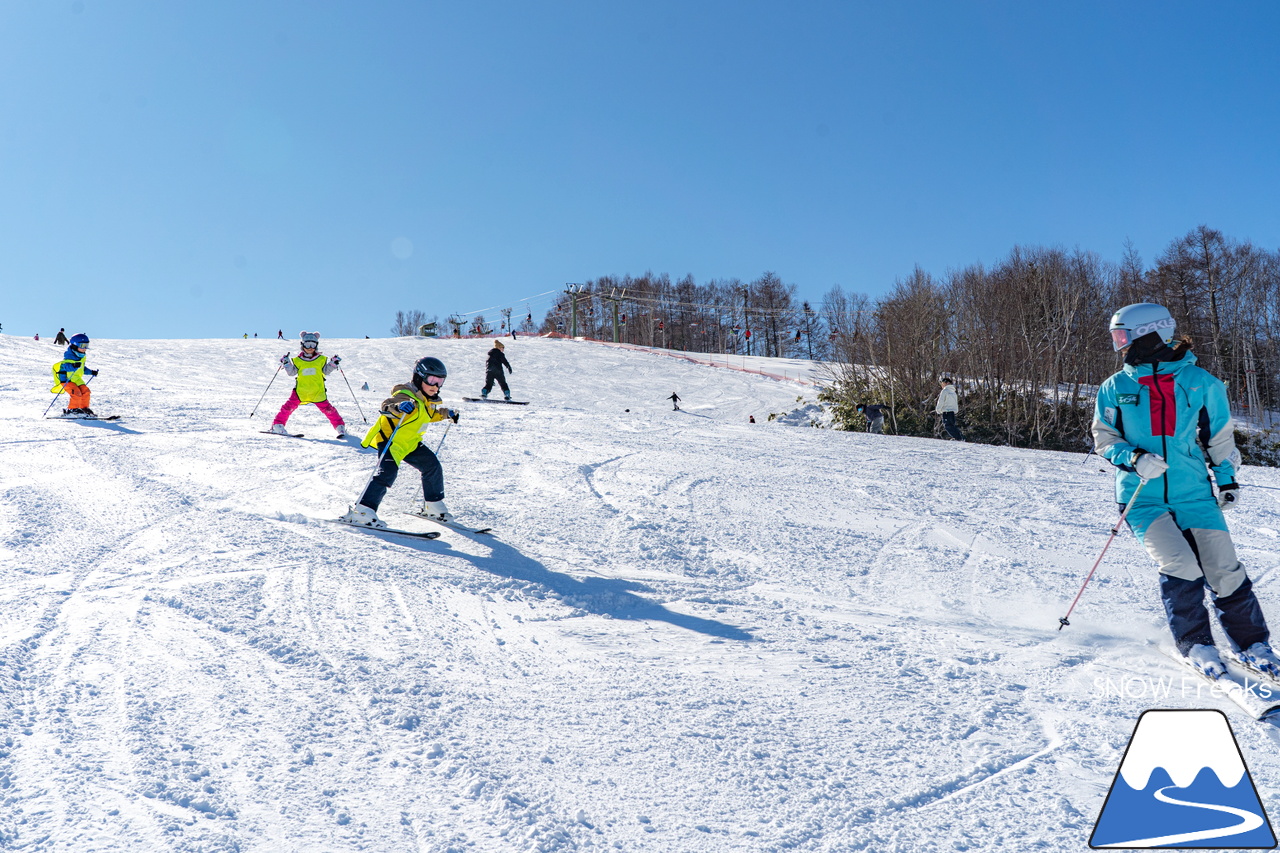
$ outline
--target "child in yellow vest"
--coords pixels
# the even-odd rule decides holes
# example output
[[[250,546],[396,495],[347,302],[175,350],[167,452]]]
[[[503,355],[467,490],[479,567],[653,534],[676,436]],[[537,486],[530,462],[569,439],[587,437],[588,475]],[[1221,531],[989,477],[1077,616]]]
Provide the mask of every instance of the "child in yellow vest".
[[[70,404],[64,411],[64,415],[71,417],[97,417],[90,407],[90,391],[85,376],[95,377],[99,371],[86,368],[85,362],[90,341],[86,334],[81,333],[72,336],[62,359],[53,365],[52,370],[55,380],[51,393],[59,394],[64,391],[69,394]]]
[[[401,464],[407,464],[421,472],[424,504],[420,516],[446,523],[454,519],[444,503],[444,481],[443,470],[434,452],[420,441],[429,424],[449,419],[457,423],[459,414],[445,406],[438,395],[448,373],[442,361],[433,357],[424,357],[417,362],[409,383],[395,386],[390,397],[381,405],[381,415],[363,440],[362,446],[383,450],[378,470],[368,484],[358,501],[340,520],[356,525],[379,528],[388,527],[375,513],[388,490],[396,480]]]
[[[301,335],[301,350],[295,358],[287,354],[281,358],[281,364],[288,375],[296,377],[295,388],[275,418],[270,432],[283,435],[288,434],[285,424],[294,411],[302,404],[314,404],[328,419],[340,438],[345,438],[345,423],[339,413],[327,399],[325,377],[338,368],[341,360],[339,356],[327,357],[319,352],[319,333],[303,331]]]

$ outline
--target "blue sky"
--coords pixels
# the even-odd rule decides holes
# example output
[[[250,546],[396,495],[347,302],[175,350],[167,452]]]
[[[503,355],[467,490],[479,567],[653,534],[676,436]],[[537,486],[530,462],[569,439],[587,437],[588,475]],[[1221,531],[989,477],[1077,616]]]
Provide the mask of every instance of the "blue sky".
[[[1280,70],[1272,37],[1280,28],[1277,3],[697,2],[245,2],[187,3],[90,0],[5,0],[0,10],[0,316],[4,334],[53,334],[60,326],[104,338],[216,337],[317,328],[329,336],[386,336],[397,309],[445,315],[499,306],[602,275],[653,272],[750,280],[771,269],[815,301],[833,285],[878,295],[918,265],[933,272],[1000,259],[1014,244],[1078,246],[1118,261],[1128,238],[1149,263],[1171,240],[1202,223],[1269,248],[1280,248]]]

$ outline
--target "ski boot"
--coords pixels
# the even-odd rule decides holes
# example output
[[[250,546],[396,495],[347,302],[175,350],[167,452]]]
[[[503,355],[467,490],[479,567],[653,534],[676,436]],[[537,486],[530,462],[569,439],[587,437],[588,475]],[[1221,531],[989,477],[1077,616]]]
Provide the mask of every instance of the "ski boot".
[[[346,438],[346,433],[345,428],[341,426],[337,428],[336,439],[342,440]]]
[[[481,399],[487,399],[489,394],[489,389],[485,389],[480,392]]]
[[[1226,674],[1226,668],[1222,661],[1216,648],[1209,645],[1197,644],[1192,646],[1186,655],[1186,659],[1190,664],[1210,678],[1216,680]]]
[[[284,424],[274,423],[268,432],[279,435],[290,435],[290,434]]]
[[[1280,659],[1266,642],[1258,642],[1239,652],[1238,657],[1241,663],[1247,668],[1275,679],[1280,679]]]
[[[510,400],[511,402],[511,397],[510,393],[505,393],[504,396],[504,400],[509,402]]]
[[[453,516],[448,510],[443,500],[437,501],[425,501],[419,515],[429,520],[447,523],[454,520]]]
[[[370,527],[378,529],[387,529],[388,525],[378,517],[375,510],[360,504],[356,504],[351,507],[347,513],[340,517],[340,521],[358,526]]]

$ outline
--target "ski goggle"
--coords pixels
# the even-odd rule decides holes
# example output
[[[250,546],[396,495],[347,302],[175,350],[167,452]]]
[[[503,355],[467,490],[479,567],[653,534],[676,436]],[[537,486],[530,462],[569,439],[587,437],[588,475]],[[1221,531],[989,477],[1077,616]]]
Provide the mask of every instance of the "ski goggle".
[[[314,349],[318,347],[318,342],[309,340],[301,342],[302,348],[307,349]]]
[[[1118,352],[1131,344],[1133,339],[1129,330],[1123,329],[1112,329],[1110,333],[1113,343],[1113,350]]]
[[[446,377],[434,376],[426,376],[423,380],[424,384],[437,387],[441,387],[444,383]]]

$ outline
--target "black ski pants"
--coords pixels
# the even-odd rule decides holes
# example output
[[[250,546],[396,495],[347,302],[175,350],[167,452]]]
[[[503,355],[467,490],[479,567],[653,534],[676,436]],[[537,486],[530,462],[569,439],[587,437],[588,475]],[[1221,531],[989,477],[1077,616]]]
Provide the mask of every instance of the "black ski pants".
[[[495,380],[507,397],[511,394],[503,371],[500,366],[497,371],[488,371],[486,374],[486,382],[483,390],[486,394],[490,392],[495,382]]]
[[[942,412],[941,415],[944,428],[949,436],[955,440],[963,441],[964,437],[956,422],[956,412]]]
[[[419,470],[422,476],[423,500],[428,501],[438,501],[444,499],[444,481],[442,468],[434,452],[423,445],[420,445],[403,458],[403,462]],[[400,466],[388,451],[383,457],[378,471],[365,490],[359,501],[361,505],[377,510],[386,493],[396,480]]]

